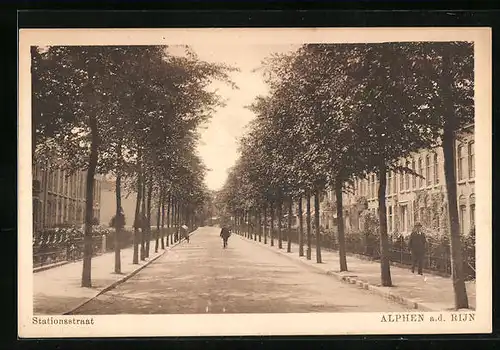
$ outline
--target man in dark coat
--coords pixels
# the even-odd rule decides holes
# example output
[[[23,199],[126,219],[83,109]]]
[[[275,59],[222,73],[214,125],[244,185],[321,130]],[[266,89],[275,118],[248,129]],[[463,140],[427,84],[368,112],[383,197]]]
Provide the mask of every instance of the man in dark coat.
[[[418,266],[418,274],[422,275],[422,271],[426,248],[426,239],[425,235],[422,230],[422,226],[420,223],[416,223],[413,231],[410,236],[409,243],[409,247],[412,257],[412,267],[411,269],[413,274],[415,271],[415,267]]]
[[[227,243],[228,239],[231,234],[230,229],[227,227],[225,226],[221,228],[220,236],[223,240],[223,248],[225,248],[227,247]]]

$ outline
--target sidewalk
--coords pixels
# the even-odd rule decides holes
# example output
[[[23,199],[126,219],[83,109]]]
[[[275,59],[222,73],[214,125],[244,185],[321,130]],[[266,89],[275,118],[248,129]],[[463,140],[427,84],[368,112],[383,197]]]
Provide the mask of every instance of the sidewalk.
[[[38,272],[33,274],[33,314],[59,315],[71,312],[83,304],[128,279],[158,258],[180,243],[175,243],[164,250],[160,248],[158,253],[154,253],[155,240],[150,242],[150,257],[144,261],[139,260],[139,264],[132,264],[133,258],[133,247],[126,248],[121,250],[121,274],[114,274],[114,251],[92,258],[91,269],[92,288],[81,288],[81,278],[83,261],[78,261]]]
[[[347,256],[347,265],[349,272],[339,272],[339,259],[338,252],[321,250],[322,264],[316,264],[316,251],[313,247],[311,260],[298,256],[299,244],[291,243],[292,252],[287,254],[287,242],[283,241],[283,249],[278,249],[278,243],[275,239],[275,246],[271,248],[268,237],[268,245],[252,240],[253,243],[263,246],[287,257],[301,262],[329,275],[334,276],[346,283],[356,284],[361,288],[368,289],[378,294],[415,309],[426,311],[442,311],[454,308],[454,294],[451,278],[444,277],[428,274],[421,276],[417,274],[412,274],[409,268],[391,266],[391,274],[393,287],[381,287],[380,282],[380,263],[376,261],[363,260],[354,256]],[[466,282],[470,308],[475,310],[476,302],[476,287],[475,282]],[[233,235],[242,239],[251,240],[238,235]],[[306,245],[303,252],[306,253]]]

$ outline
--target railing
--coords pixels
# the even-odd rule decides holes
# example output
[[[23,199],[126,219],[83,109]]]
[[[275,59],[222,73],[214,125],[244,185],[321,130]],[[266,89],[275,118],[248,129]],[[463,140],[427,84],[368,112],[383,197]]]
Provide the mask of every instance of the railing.
[[[83,238],[78,238],[64,231],[51,230],[37,233],[33,242],[33,267],[37,268],[65,261],[75,261],[83,258],[84,244]],[[93,244],[92,249],[93,255],[97,255],[102,253],[104,240],[101,234],[93,236],[92,241]]]
[[[424,269],[438,274],[447,276],[451,275],[451,260],[450,247],[449,243],[445,240],[441,242],[429,239],[427,250],[424,261]],[[367,237],[360,234],[346,234],[346,252],[352,254],[371,260],[380,260],[380,245],[378,237]],[[389,236],[389,256],[391,263],[408,267],[412,266],[412,259],[411,254],[408,248],[407,238],[401,236],[395,237]],[[466,244],[464,238],[462,253],[464,262],[463,265],[464,272],[467,280],[471,280],[475,279],[475,248],[473,244]],[[324,249],[338,251],[338,246],[336,236],[331,234],[325,234],[321,236],[320,246]],[[298,244],[298,231],[295,227],[291,233],[291,241]],[[283,241],[287,242],[288,230],[283,227],[282,232]],[[312,243],[316,243],[315,234],[312,234]],[[274,234],[275,241],[277,238],[277,231]],[[304,238],[304,246],[307,245],[305,236]],[[254,233],[257,233],[254,228]]]
[[[79,228],[70,227],[66,228],[57,228],[35,233],[33,241],[33,267],[34,269],[63,262],[77,261],[83,258],[84,250],[84,246],[83,231]],[[94,229],[92,240],[92,252],[94,257],[106,252],[110,252],[114,250],[115,242],[115,229],[101,229]],[[119,240],[121,249],[131,247],[133,244],[134,231],[126,230],[121,230]],[[164,236],[164,243],[168,239],[170,244],[180,239],[177,227],[163,228]],[[149,237],[153,242],[156,238],[156,228],[151,226],[151,236]],[[196,230],[196,227],[192,227],[190,231]]]

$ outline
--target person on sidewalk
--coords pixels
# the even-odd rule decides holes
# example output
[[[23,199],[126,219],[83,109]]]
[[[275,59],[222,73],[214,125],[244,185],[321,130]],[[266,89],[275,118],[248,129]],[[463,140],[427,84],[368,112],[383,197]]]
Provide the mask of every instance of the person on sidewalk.
[[[412,259],[412,266],[411,270],[413,274],[415,271],[415,267],[418,267],[418,274],[422,276],[423,263],[425,255],[426,247],[426,238],[424,233],[422,230],[422,226],[420,223],[416,223],[412,232],[410,236],[409,243],[409,248],[411,253]]]
[[[223,240],[223,248],[226,248],[227,246],[228,238],[230,237],[231,233],[229,228],[225,226],[221,228],[220,236]]]
[[[181,226],[181,231],[182,235],[186,240],[189,243],[190,240],[188,226],[184,224],[184,225]]]

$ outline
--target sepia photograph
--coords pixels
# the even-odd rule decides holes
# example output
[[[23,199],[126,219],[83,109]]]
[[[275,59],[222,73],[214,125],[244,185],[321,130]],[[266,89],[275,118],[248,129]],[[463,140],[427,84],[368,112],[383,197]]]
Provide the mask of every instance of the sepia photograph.
[[[491,31],[487,28],[434,28],[146,29],[21,29],[19,36],[19,134],[18,333],[20,337],[62,337],[403,334],[489,333],[492,321],[491,226]]]

